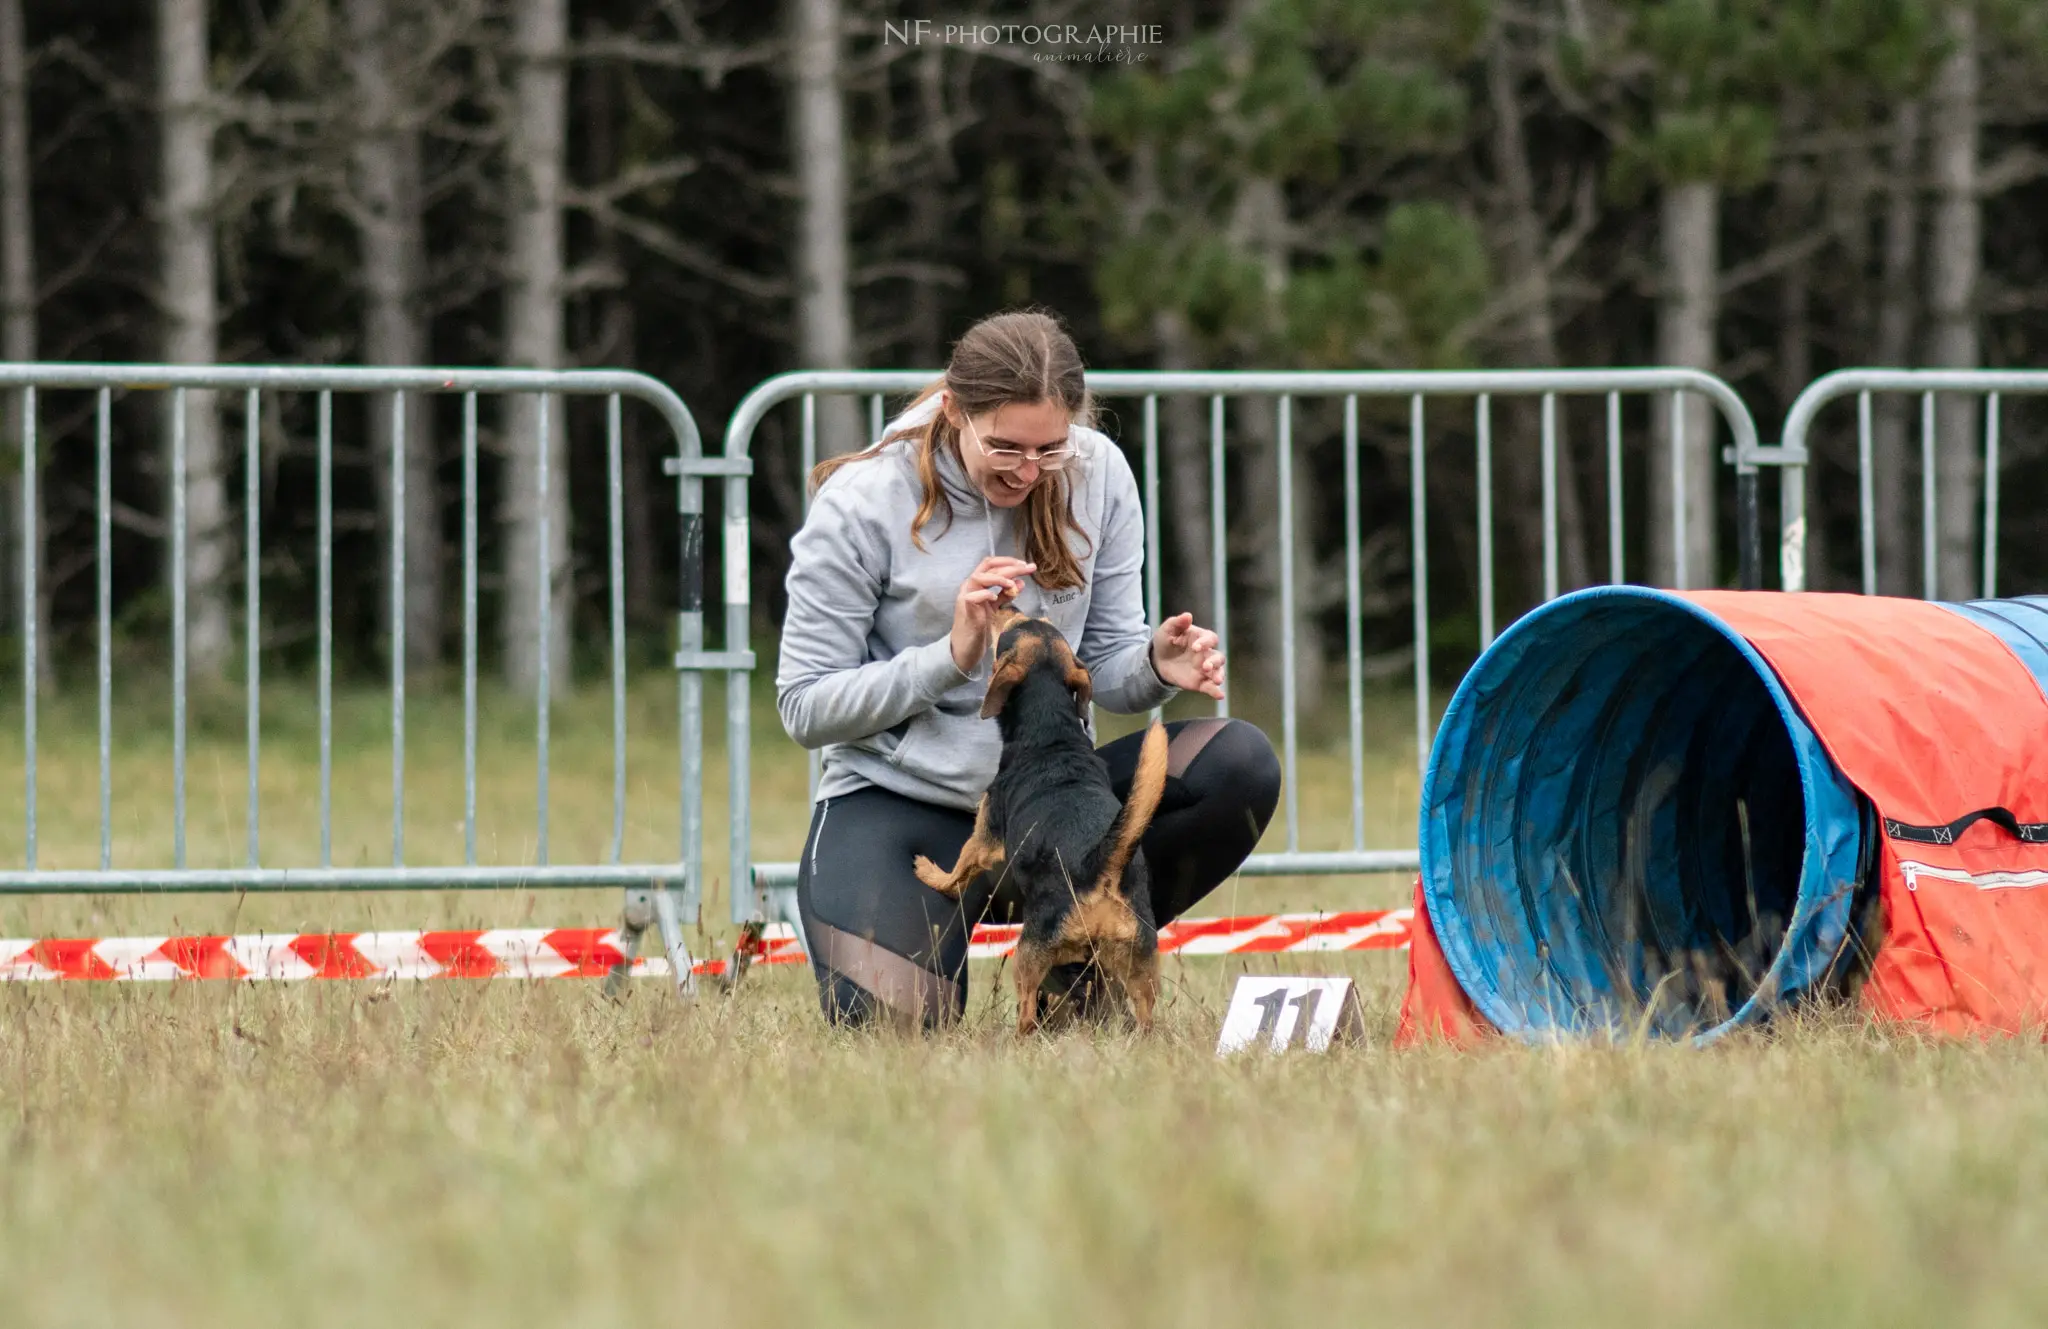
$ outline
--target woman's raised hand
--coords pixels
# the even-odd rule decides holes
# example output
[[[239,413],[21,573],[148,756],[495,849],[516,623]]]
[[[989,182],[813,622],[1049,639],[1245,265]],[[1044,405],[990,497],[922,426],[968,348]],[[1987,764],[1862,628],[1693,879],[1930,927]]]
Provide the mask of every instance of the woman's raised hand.
[[[1216,632],[1195,625],[1192,614],[1182,612],[1160,624],[1153,637],[1151,655],[1154,670],[1164,682],[1184,690],[1197,691],[1220,700],[1223,696],[1225,662]]]
[[[993,624],[998,611],[1016,597],[1021,588],[1023,577],[1035,571],[1035,564],[1007,556],[992,556],[982,560],[961,585],[956,595],[955,609],[950,638],[953,661],[963,673],[972,673],[990,647]]]

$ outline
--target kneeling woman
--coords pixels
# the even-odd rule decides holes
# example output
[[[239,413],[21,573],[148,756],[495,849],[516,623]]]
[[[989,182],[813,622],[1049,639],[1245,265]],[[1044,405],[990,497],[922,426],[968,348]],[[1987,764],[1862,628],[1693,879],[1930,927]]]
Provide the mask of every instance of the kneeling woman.
[[[1054,622],[1092,675],[1095,703],[1115,712],[1142,713],[1186,689],[1222,697],[1223,662],[1216,635],[1182,614],[1148,627],[1142,602],[1143,520],[1136,481],[1120,449],[1094,428],[1080,355],[1053,317],[1023,311],[985,318],[959,340],[948,368],[869,449],[823,462],[813,474],[814,504],[794,543],[777,681],[778,708],[789,734],[807,748],[824,748],[823,773],[799,872],[799,902],[825,1011],[833,1021],[943,1025],[965,1010],[969,934],[974,921],[1010,915],[999,870],[968,887],[958,904],[916,881],[914,856],[951,864],[972,830],[975,806],[995,775],[1001,747],[997,723],[978,718],[990,671],[991,623],[1003,605]],[[1174,919],[1233,873],[1257,843],[1278,801],[1280,767],[1263,732],[1240,720],[1205,718],[1169,724],[1169,778],[1159,811],[1143,839],[1157,921]],[[1100,748],[1119,797],[1127,795],[1142,734]],[[1050,977],[1043,1000],[1088,1002],[1092,977],[1076,968]]]

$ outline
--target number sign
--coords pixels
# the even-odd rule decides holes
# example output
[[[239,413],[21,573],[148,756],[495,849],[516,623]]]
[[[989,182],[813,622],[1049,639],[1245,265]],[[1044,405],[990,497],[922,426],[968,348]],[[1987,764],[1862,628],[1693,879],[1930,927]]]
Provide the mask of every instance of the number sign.
[[[1362,1040],[1363,1024],[1354,984],[1349,978],[1271,977],[1240,977],[1224,1019],[1216,1052],[1222,1056],[1261,1044],[1275,1052],[1298,1046],[1310,1052],[1324,1052],[1335,1042],[1356,1042]]]

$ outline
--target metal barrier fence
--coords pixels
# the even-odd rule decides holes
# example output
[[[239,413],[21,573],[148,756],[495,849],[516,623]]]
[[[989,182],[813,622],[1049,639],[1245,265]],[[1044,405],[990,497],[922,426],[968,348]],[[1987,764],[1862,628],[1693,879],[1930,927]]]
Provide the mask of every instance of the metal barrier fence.
[[[23,867],[0,871],[0,894],[624,887],[628,891],[625,936],[635,946],[647,926],[658,925],[680,986],[693,983],[681,921],[694,917],[702,883],[702,671],[752,660],[702,651],[702,476],[745,474],[745,463],[703,458],[699,431],[683,402],[659,380],[628,372],[137,365],[0,364],[0,389],[20,390],[22,402],[22,558],[25,838]],[[171,392],[171,500],[174,862],[169,868],[114,868],[111,829],[111,491],[114,393],[140,390]],[[62,391],[94,393],[97,450],[98,668],[100,863],[96,870],[50,870],[39,867],[37,839],[38,571],[31,513],[38,511],[38,394]],[[557,864],[548,859],[551,559],[547,509],[550,401],[553,394],[607,398],[611,682],[613,701],[613,817],[610,850],[604,862]],[[187,392],[242,391],[245,416],[245,625],[248,770],[247,865],[238,869],[192,868],[186,862],[187,593]],[[265,866],[259,836],[260,577],[259,414],[262,393],[316,393],[319,488],[319,688],[321,854],[318,866]],[[478,396],[485,393],[536,397],[533,449],[539,510],[536,864],[493,867],[477,863]],[[392,861],[389,867],[341,866],[332,862],[333,394],[391,393],[391,598]],[[405,398],[413,393],[462,396],[465,854],[462,864],[408,865],[405,852]],[[651,863],[622,862],[626,798],[626,681],[621,454],[622,402],[629,398],[646,403],[664,420],[679,451],[667,469],[679,478],[683,601],[677,654],[680,834],[676,860]]]
[[[1242,868],[1247,875],[1413,871],[1419,863],[1415,848],[1367,848],[1364,826],[1358,443],[1358,399],[1408,397],[1417,759],[1426,764],[1431,735],[1426,399],[1447,396],[1475,398],[1481,615],[1484,638],[1491,640],[1494,607],[1490,405],[1495,397],[1540,398],[1545,600],[1559,594],[1556,397],[1605,396],[1611,580],[1622,581],[1622,396],[1670,393],[1674,511],[1685,513],[1685,393],[1698,393],[1714,403],[1731,433],[1741,515],[1743,584],[1757,586],[1760,551],[1755,513],[1758,464],[1780,451],[1761,447],[1751,415],[1732,387],[1703,371],[1658,369],[1378,372],[1090,372],[1087,383],[1097,397],[1143,399],[1140,481],[1146,517],[1146,592],[1149,617],[1156,623],[1160,609],[1158,400],[1166,395],[1209,397],[1210,552],[1214,593],[1210,624],[1229,646],[1224,466],[1228,397],[1270,398],[1275,412],[1281,617],[1287,625],[1281,648],[1285,852],[1254,855]],[[1341,398],[1344,402],[1346,587],[1352,848],[1329,853],[1299,849],[1292,486],[1293,401],[1301,397]],[[789,401],[801,401],[800,446],[805,473],[816,460],[816,398],[820,395],[867,396],[870,438],[881,437],[885,396],[917,392],[941,375],[935,371],[805,371],[770,378],[745,396],[728,424],[724,448],[728,462],[748,458],[756,430],[772,409]],[[747,880],[749,731],[743,674],[728,686],[730,775],[734,882]],[[737,471],[727,482],[728,643],[744,648],[746,627],[746,478]],[[794,900],[795,862],[753,865],[757,901],[733,891],[734,921],[745,922],[751,911],[800,927]]]
[[[657,380],[626,372],[183,366],[0,365],[0,388],[22,392],[23,514],[36,511],[38,392],[95,393],[98,458],[101,861],[98,870],[45,870],[36,863],[36,541],[23,539],[25,850],[22,870],[0,870],[0,894],[431,889],[578,886],[627,887],[627,937],[658,924],[680,984],[693,982],[681,924],[695,915],[702,888],[702,674],[726,673],[733,918],[796,921],[793,863],[752,864],[751,839],[750,454],[755,429],[778,404],[801,401],[801,463],[816,461],[816,396],[867,396],[871,436],[880,437],[885,395],[917,392],[939,371],[819,372],[782,375],[757,386],[733,413],[721,457],[707,457],[685,404]],[[1429,397],[1473,397],[1482,636],[1491,640],[1494,617],[1491,403],[1500,396],[1541,402],[1543,598],[1559,594],[1558,397],[1605,397],[1610,581],[1622,581],[1622,397],[1669,394],[1674,512],[1685,512],[1685,393],[1713,401],[1733,438],[1745,586],[1757,584],[1756,485],[1759,465],[1785,465],[1786,512],[1794,514],[1802,449],[1762,447],[1742,400],[1718,377],[1681,368],[1603,370],[1372,372],[1096,372],[1088,380],[1097,396],[1142,401],[1139,471],[1146,515],[1146,609],[1155,622],[1160,614],[1159,398],[1182,394],[1209,398],[1210,623],[1229,644],[1225,459],[1230,397],[1268,400],[1273,413],[1279,579],[1285,850],[1249,859],[1249,876],[1414,870],[1413,847],[1367,847],[1364,812],[1359,399],[1407,398],[1417,760],[1426,763],[1432,727],[1426,406]],[[546,529],[540,539],[540,681],[536,703],[538,863],[493,867],[476,863],[477,397],[484,393],[536,396],[534,457],[547,457],[551,395],[603,396],[607,400],[614,782],[613,842],[605,863],[551,864],[547,858],[549,558]],[[235,869],[190,868],[185,861],[185,393],[192,391],[244,392],[247,459],[245,598],[249,624],[260,623],[258,456],[260,395],[292,392],[317,394],[320,483],[320,691],[322,855],[318,866],[265,866],[258,835],[259,659],[254,631],[247,642],[249,864]],[[404,852],[405,668],[402,637],[392,641],[392,866],[342,867],[331,862],[332,510],[332,397],[335,392],[391,394],[391,484],[402,497],[407,393],[462,395],[466,858],[461,865],[408,865]],[[174,863],[170,868],[114,868],[110,827],[111,640],[110,499],[113,394],[141,389],[172,392],[171,484]],[[675,862],[623,863],[625,706],[621,411],[624,398],[642,400],[664,418],[678,449],[665,468],[677,480],[682,575],[677,649],[680,841]],[[1350,849],[1306,852],[1300,848],[1293,516],[1294,402],[1303,397],[1343,402]],[[703,480],[724,479],[724,650],[706,650],[703,619]],[[394,633],[403,633],[404,510],[398,497],[390,534]]]
[[[1998,532],[2001,395],[2048,395],[2048,371],[1854,369],[1830,373],[1806,387],[1789,408],[1780,448],[1760,450],[1763,463],[1783,465],[1788,499],[1781,539],[1781,563],[1784,589],[1803,590],[1806,584],[1806,528],[1803,497],[1805,473],[1810,457],[1809,437],[1818,414],[1829,403],[1852,396],[1857,398],[1860,556],[1861,587],[1864,594],[1877,594],[1877,522],[1873,454],[1872,396],[1878,392],[1920,395],[1920,449],[1922,469],[1922,594],[1934,599],[1939,591],[1938,560],[1936,399],[1939,394],[1959,394],[1984,398],[1983,447],[1982,596],[1996,597]]]

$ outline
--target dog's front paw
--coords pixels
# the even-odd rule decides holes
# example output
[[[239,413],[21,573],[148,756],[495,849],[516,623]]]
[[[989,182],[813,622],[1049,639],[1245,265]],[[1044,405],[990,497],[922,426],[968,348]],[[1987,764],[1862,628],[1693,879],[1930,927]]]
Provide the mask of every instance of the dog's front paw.
[[[914,860],[914,873],[922,884],[951,898],[959,898],[960,887],[951,874],[941,869],[925,855],[917,855]]]

